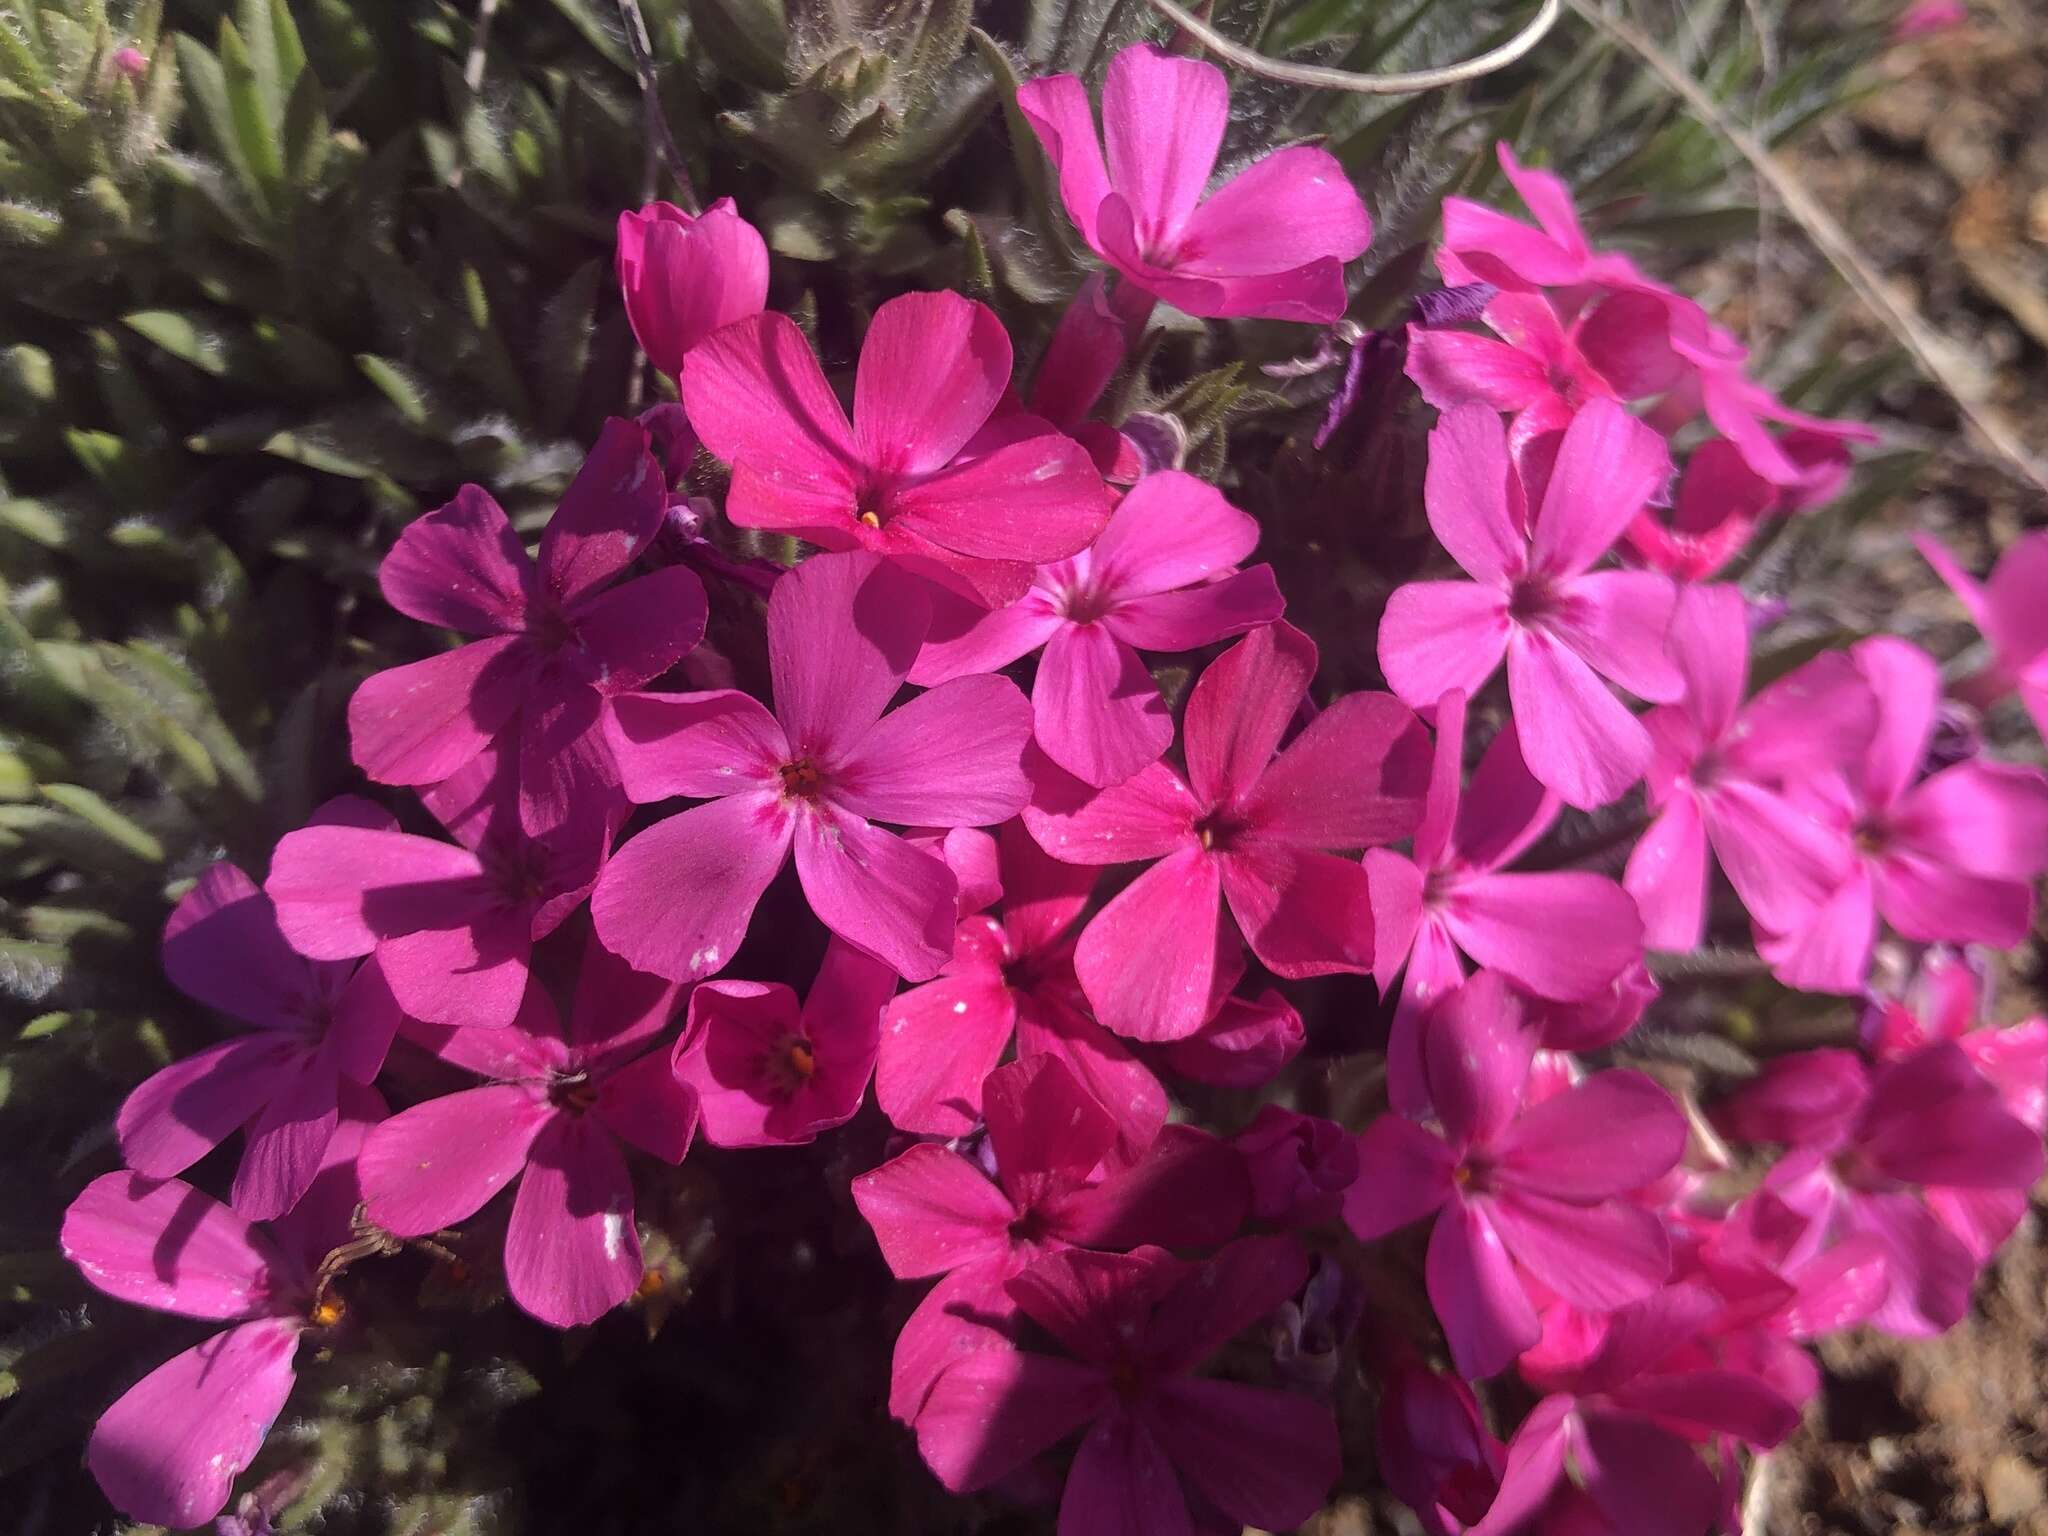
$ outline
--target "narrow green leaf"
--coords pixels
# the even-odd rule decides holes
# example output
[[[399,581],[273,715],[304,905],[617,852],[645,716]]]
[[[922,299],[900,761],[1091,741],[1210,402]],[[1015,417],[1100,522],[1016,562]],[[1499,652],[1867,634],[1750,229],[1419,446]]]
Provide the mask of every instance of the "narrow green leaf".
[[[223,18],[220,28],[219,57],[228,107],[242,158],[251,173],[251,190],[261,205],[274,209],[284,183],[284,162],[281,138],[282,106],[268,103],[262,76],[243,39],[231,21]],[[274,57],[271,63],[274,94]]]
[[[46,784],[40,787],[44,798],[61,807],[137,858],[149,863],[162,863],[166,855],[162,843],[92,791],[81,786],[66,784]]]

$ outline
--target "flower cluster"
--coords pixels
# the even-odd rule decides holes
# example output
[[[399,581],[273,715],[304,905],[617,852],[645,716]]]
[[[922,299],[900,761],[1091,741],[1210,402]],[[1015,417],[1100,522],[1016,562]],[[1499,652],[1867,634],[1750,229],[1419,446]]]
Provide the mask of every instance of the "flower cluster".
[[[1141,45],[1111,62],[1097,122],[1078,78],[1035,79],[1017,94],[1079,237],[1104,262],[1055,333],[1026,406],[997,314],[957,293],[905,293],[875,309],[843,400],[798,321],[769,309],[767,248],[728,200],[696,216],[661,204],[620,219],[617,272],[635,334],[680,401],[607,426],[530,553],[505,511],[476,485],[404,530],[379,573],[393,609],[474,640],[367,678],[348,711],[355,766],[418,807],[337,799],[277,845],[263,884],[223,863],[193,884],[164,930],[170,980],[246,1030],[136,1088],[117,1121],[123,1160],[71,1207],[63,1247],[95,1287],[129,1302],[233,1325],[147,1375],[100,1420],[88,1461],[112,1501],[135,1519],[188,1527],[216,1514],[285,1403],[304,1336],[345,1344],[349,1263],[471,1221],[497,1201],[508,1296],[540,1323],[578,1328],[629,1302],[650,1274],[634,1203],[640,1159],[810,1143],[875,1105],[896,1141],[849,1192],[892,1274],[932,1284],[897,1337],[887,1405],[946,1488],[1058,1499],[1062,1535],[1294,1527],[1318,1509],[1343,1469],[1332,1382],[1354,1345],[1375,1363],[1383,1475],[1431,1533],[1696,1536],[1724,1519],[1743,1453],[1782,1440],[1818,1384],[1802,1342],[1859,1321],[1911,1335],[1953,1324],[2043,1166],[2048,1022],[1991,1030],[1965,946],[2019,943],[2048,863],[2048,775],[1935,745],[1943,685],[1931,656],[1879,635],[1751,685],[1760,615],[1719,572],[1762,524],[1829,497],[1865,429],[1798,415],[1751,381],[1742,348],[1695,304],[1590,243],[1559,180],[1499,153],[1535,224],[1452,199],[1437,262],[1451,296],[1389,342],[1432,407],[1424,501],[1443,570],[1394,589],[1376,636],[1387,691],[1320,687],[1318,642],[1289,619],[1255,519],[1203,478],[1152,463],[1095,404],[1161,302],[1197,318],[1334,322],[1372,225],[1337,161],[1318,147],[1282,148],[1208,191],[1229,108],[1221,71]],[[1862,1039],[1785,1058],[1718,1098],[1610,1061],[1657,996],[1653,956],[1695,949],[1733,918],[1784,987],[1869,998]],[[1307,1039],[1301,1003],[1348,973],[1388,1000],[1385,1089],[1333,1120],[1270,1101]],[[1980,587],[1930,547],[1993,647],[1975,699],[2017,690],[2048,725],[2047,535],[2035,536]],[[1642,796],[1626,868],[1538,851],[1561,818]],[[1492,1419],[1470,1384],[1514,1370],[1536,1400],[1517,1427]],[[228,1205],[178,1177],[242,1131]],[[1916,964],[1907,987],[1873,983],[1873,949],[1888,930]],[[736,559],[712,530],[781,535],[785,563]],[[1405,1273],[1433,1312],[1394,1303],[1378,1287]]]

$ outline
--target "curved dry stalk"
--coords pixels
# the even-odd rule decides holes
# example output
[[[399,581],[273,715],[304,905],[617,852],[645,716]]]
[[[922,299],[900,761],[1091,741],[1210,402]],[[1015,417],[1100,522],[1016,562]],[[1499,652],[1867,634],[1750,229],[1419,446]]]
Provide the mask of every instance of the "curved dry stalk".
[[[2032,459],[2010,426],[1971,400],[1970,390],[1946,355],[1956,345],[1923,318],[1911,304],[1890,292],[1865,260],[1852,237],[1768,147],[1728,117],[1707,91],[1635,25],[1602,9],[1591,0],[1567,0],[1576,14],[1634,54],[1701,122],[1741,155],[1846,284],[1932,381],[1949,395],[1963,419],[2012,473],[2035,488],[2048,492],[2048,473]]]
[[[653,57],[651,40],[638,0],[617,0],[626,40],[640,85],[647,130],[677,185],[677,202],[687,213],[695,214],[700,211],[687,166],[671,132],[660,102],[658,81]]]
[[[1377,75],[1361,74],[1325,66],[1293,64],[1271,58],[1235,42],[1171,0],[1148,0],[1149,4],[1223,60],[1253,75],[1283,83],[1369,95],[1415,94],[1477,79],[1505,68],[1528,54],[1553,27],[1561,15],[1563,0],[1544,0],[1536,16],[1523,30],[1498,47],[1459,63],[1432,69]]]

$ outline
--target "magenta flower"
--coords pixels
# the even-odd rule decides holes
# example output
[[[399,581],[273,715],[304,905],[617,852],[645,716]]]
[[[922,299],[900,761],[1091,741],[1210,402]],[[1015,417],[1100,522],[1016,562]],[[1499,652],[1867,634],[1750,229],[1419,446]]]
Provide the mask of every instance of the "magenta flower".
[[[529,830],[544,832],[571,818],[575,801],[617,778],[606,757],[599,722],[605,699],[653,679],[699,642],[706,622],[706,596],[695,573],[675,565],[606,589],[657,535],[666,503],[666,488],[641,425],[610,419],[542,535],[538,565],[527,555],[505,513],[481,486],[465,486],[450,503],[409,525],[379,567],[380,587],[391,606],[421,622],[486,637],[425,660],[374,674],[355,691],[348,712],[356,764],[378,782],[417,785],[447,780],[504,735],[507,757],[518,764],[521,816]]]
[[[1791,408],[1746,374],[1747,349],[1723,328],[1706,319],[1695,305],[1675,311],[1670,344],[1690,366],[1678,385],[1650,414],[1657,427],[1674,433],[1700,414],[1734,447],[1749,468],[1796,504],[1811,504],[1832,494],[1842,481],[1850,443],[1875,443],[1879,435],[1866,424],[1817,417]],[[1772,425],[1790,430],[1774,435]]]
[[[1695,1449],[1720,1435],[1760,1449],[1778,1444],[1798,1426],[1799,1410],[1762,1380],[1740,1371],[1671,1360],[1719,1312],[1719,1302],[1700,1287],[1678,1284],[1623,1309],[1612,1319],[1597,1354],[1565,1387],[1540,1401],[1513,1435],[1498,1494],[1483,1519],[1468,1527],[1468,1536],[1522,1536],[1530,1531],[1611,1531],[1629,1536],[1694,1536],[1717,1525],[1724,1503],[1720,1482]],[[1544,1524],[1545,1512],[1580,1504],[1590,1505],[1581,1525]]]
[[[1177,1040],[1197,1032],[1234,980],[1227,968],[1237,955],[1218,898],[1260,961],[1284,977],[1373,969],[1376,890],[1359,862],[1321,850],[1379,845],[1411,834],[1418,822],[1428,770],[1427,736],[1410,711],[1384,693],[1355,693],[1335,701],[1274,756],[1317,671],[1316,647],[1302,632],[1280,622],[1254,631],[1209,666],[1190,693],[1183,727],[1187,779],[1162,762],[1092,797],[1077,781],[1046,782],[1024,821],[1041,846],[1062,862],[1093,865],[1158,860],[1091,919],[1076,948],[1076,972],[1099,1021],[1121,1036],[1150,1041]]]
[[[477,756],[453,777],[420,793],[424,803],[456,840],[454,844],[398,831],[391,824],[315,825],[287,834],[275,848],[265,892],[275,906],[279,927],[293,948],[314,961],[339,961],[372,953],[402,1011],[414,1019],[454,1027],[492,1028],[511,1022],[526,994],[531,949],[581,904],[601,870],[617,817],[616,794],[585,795],[571,806],[572,820],[536,837],[520,826],[515,766],[494,747]]]
[[[1235,569],[1256,545],[1259,525],[1210,486],[1185,472],[1163,471],[1146,476],[1122,499],[1095,545],[1067,560],[1039,568],[1030,591],[1011,607],[988,611],[962,602],[942,603],[910,679],[922,686],[998,669],[1043,646],[1032,693],[1035,739],[1056,764],[1093,787],[1121,783],[1160,758],[1173,739],[1172,718],[1138,651],[1188,651],[1277,620],[1285,606],[1269,566]]]
[[[345,1083],[367,1086],[376,1078],[402,1015],[375,957],[362,963],[309,961],[287,945],[270,902],[239,868],[221,862],[210,867],[174,910],[166,925],[162,950],[165,972],[178,989],[254,1030],[173,1063],[140,1084],[123,1103],[116,1123],[123,1159],[133,1171],[156,1180],[182,1173],[241,1126],[246,1140],[231,1197],[238,1214],[259,1221],[281,1216],[296,1204],[316,1177],[339,1119]]]
[[[1667,309],[1661,297],[1645,292],[1620,292],[1584,312],[1567,326],[1546,298],[1536,293],[1502,292],[1485,304],[1484,319],[1501,339],[1496,340],[1445,327],[1409,325],[1406,371],[1428,403],[1443,410],[1476,403],[1515,416],[1511,437],[1518,448],[1540,433],[1563,430],[1582,406],[1593,399],[1638,400],[1664,392],[1676,382],[1685,365],[1669,347]]]
[[[686,1029],[674,1052],[674,1074],[698,1095],[706,1138],[719,1147],[749,1147],[802,1144],[849,1119],[859,1107],[875,1065],[881,1015],[898,979],[889,966],[836,939],[829,941],[816,978],[800,1006],[794,990],[784,985],[725,980],[703,983],[691,992]]]
[[[1983,702],[2016,690],[2043,737],[2048,739],[2048,607],[2040,599],[2048,589],[2048,530],[2038,530],[2018,538],[2004,550],[1989,579],[1981,584],[1961,568],[1945,548],[1928,535],[1915,540],[1924,557],[1955,593],[1990,646],[1993,658],[1989,669],[1966,685]]]
[[[1104,84],[1100,141],[1084,84],[1073,74],[1029,80],[1018,88],[1017,103],[1058,171],[1062,201],[1085,243],[1132,284],[1192,316],[1257,317],[1325,324],[1340,319],[1348,303],[1342,266],[1363,253],[1371,241],[1371,221],[1338,160],[1321,148],[1297,145],[1266,155],[1204,196],[1229,116],[1229,92],[1221,69],[1142,44],[1122,50],[1110,63]]]
[[[946,862],[871,824],[941,827],[994,825],[1015,815],[1030,793],[1021,763],[1029,732],[1029,705],[1013,683],[994,676],[962,677],[885,714],[928,631],[930,607],[924,582],[872,553],[815,556],[778,580],[767,607],[768,647],[775,711],[737,691],[632,696],[616,701],[609,729],[628,795],[640,804],[680,795],[706,801],[643,831],[622,846],[592,895],[593,918],[607,945],[639,968],[682,981],[713,974],[737,951],[761,894],[791,854],[810,907],[830,930],[913,981],[930,980],[950,958],[958,882]]]
[[[1847,773],[1808,777],[1798,785],[1800,803],[1853,841],[1856,858],[1823,903],[1758,946],[1785,984],[1813,991],[1854,992],[1862,988],[1880,916],[1906,938],[1921,942],[1980,942],[2006,949],[2021,942],[2033,925],[2034,883],[2048,867],[2048,776],[2034,768],[1973,758],[1918,780],[1934,728],[1940,693],[1939,671],[1933,659],[1904,640],[1881,636],[1858,643],[1852,654],[1878,702],[1877,726],[1862,760]]]
[[[2019,1214],[2009,1203],[2042,1175],[2043,1155],[2039,1133],[2003,1110],[1998,1092],[1953,1042],[1942,1042],[1884,1064],[1858,1080],[1847,1075],[1854,1058],[1842,1052],[1813,1052],[1782,1060],[1763,1084],[1738,1090],[1717,1115],[1718,1123],[1739,1133],[1774,1129],[1752,1102],[1760,1095],[1777,1107],[1807,1096],[1842,1102],[1839,1110],[1779,1126],[1775,1137],[1793,1145],[1766,1176],[1764,1187],[1814,1225],[1810,1246],[1858,1237],[1881,1248],[1890,1282],[1884,1301],[1871,1319],[1876,1327],[1905,1338],[1940,1333],[1968,1310],[1971,1287],[1988,1251],[1953,1230],[1937,1210],[1936,1190],[1964,1197],[1946,1202],[1951,1215],[1972,1204],[1971,1197],[2005,1195],[1989,1204]],[[1996,1246],[2006,1233],[1982,1234],[1966,1221],[1964,1229]]]
[[[293,1388],[295,1354],[305,1333],[321,1334],[343,1319],[338,1296],[316,1297],[314,1270],[328,1251],[350,1237],[349,1218],[359,1198],[354,1168],[366,1121],[382,1113],[381,1101],[367,1088],[346,1089],[344,1119],[327,1146],[317,1178],[291,1216],[266,1232],[180,1179],[152,1180],[128,1171],[102,1175],[86,1187],[65,1213],[60,1248],[92,1286],[115,1299],[177,1315],[233,1324],[158,1366],[102,1413],[86,1449],[86,1463],[113,1506],[133,1520],[183,1529],[209,1522],[225,1505],[237,1476],[253,1461]]]
[[[1107,275],[1097,270],[1084,280],[1064,311],[1035,373],[1028,410],[1065,432],[1076,433],[1126,357],[1133,329],[1141,332],[1153,305],[1149,295],[1143,296],[1134,313],[1128,290],[1110,293]]]
[[[934,1379],[960,1353],[1007,1344],[1017,1310],[1004,1285],[1039,1255],[1069,1247],[1122,1248],[1153,1242],[1175,1246],[1205,1246],[1236,1233],[1247,1211],[1248,1187],[1243,1161],[1224,1143],[1192,1126],[1169,1126],[1134,1160],[1117,1154],[1118,1123],[1058,1057],[1039,1056],[1006,1064],[992,1072],[982,1090],[995,1180],[967,1156],[933,1143],[920,1143],[853,1182],[853,1199],[874,1233],[892,1273],[903,1280],[941,1275],[897,1337],[889,1411],[907,1423],[916,1416]]]
[[[1212,1016],[1193,1034],[1165,1044],[1160,1057],[1173,1072],[1192,1081],[1233,1088],[1260,1088],[1273,1080],[1300,1052],[1306,1041],[1306,1029],[1300,1014],[1277,989],[1268,988],[1255,998],[1228,996]]]
[[[1498,160],[1505,176],[1537,220],[1536,228],[1467,198],[1445,198],[1442,211],[1443,233],[1437,260],[1446,282],[1457,285],[1485,282],[1505,291],[1544,289],[1643,292],[1674,298],[1678,297],[1646,277],[1626,255],[1595,251],[1581,224],[1568,186],[1552,172],[1522,166],[1511,145],[1503,141],[1497,145]]]
[[[1008,1283],[1015,1305],[1068,1353],[1063,1357],[1005,1348],[964,1353],[939,1376],[914,1422],[921,1454],[943,1484],[955,1492],[975,1491],[1003,1478],[1078,1430],[1087,1430],[1068,1472],[1058,1521],[1059,1536],[1091,1536],[1109,1530],[1212,1530],[1247,1524],[1274,1530],[1294,1529],[1315,1514],[1340,1470],[1340,1446],[1328,1405],[1286,1391],[1192,1374],[1207,1358],[1302,1289],[1309,1266],[1291,1238],[1245,1238],[1200,1265],[1185,1263],[1154,1247],[1117,1255],[1073,1249],[1047,1254]]]
[[[1463,953],[1539,998],[1580,1004],[1605,997],[1642,955],[1642,924],[1633,901],[1612,879],[1582,871],[1515,873],[1504,869],[1547,832],[1561,810],[1556,795],[1537,783],[1523,762],[1513,721],[1494,738],[1473,774],[1469,794],[1461,789],[1466,717],[1466,697],[1454,689],[1437,702],[1434,765],[1422,824],[1415,835],[1414,862],[1387,849],[1369,850],[1365,862],[1384,898],[1382,911],[1406,913],[1405,922],[1383,926],[1379,974],[1386,988],[1405,959],[1406,970],[1389,1049],[1390,1090],[1397,1110],[1415,1114],[1423,1101],[1418,1019],[1424,1006],[1464,980]],[[1560,931],[1573,935],[1570,944],[1557,943]]]
[[[1525,759],[1536,778],[1574,806],[1590,809],[1618,799],[1648,768],[1652,746],[1643,726],[1601,681],[1603,677],[1654,703],[1678,699],[1684,683],[1664,649],[1676,592],[1668,578],[1644,571],[1591,570],[1670,473],[1664,441],[1610,400],[1593,400],[1573,417],[1539,498],[1512,463],[1501,419],[1487,406],[1461,406],[1446,412],[1431,435],[1425,491],[1429,520],[1441,544],[1474,580],[1412,582],[1392,594],[1379,633],[1380,666],[1397,694],[1414,706],[1434,705],[1450,689],[1473,694],[1507,658],[1509,692]]]
[[[1400,1364],[1385,1375],[1375,1437],[1380,1470],[1389,1487],[1415,1514],[1427,1536],[1457,1536],[1483,1516],[1497,1493],[1506,1462],[1506,1447],[1488,1431],[1472,1387],[1456,1376],[1435,1373],[1413,1364]]]
[[[1677,953],[1694,949],[1704,940],[1710,848],[1761,930],[1787,932],[1829,895],[1852,863],[1853,849],[1846,833],[1788,797],[1784,786],[1827,773],[1864,754],[1876,725],[1877,703],[1866,680],[1846,653],[1826,653],[1775,682],[1746,702],[1750,619],[1744,595],[1732,585],[1682,588],[1671,631],[1671,653],[1687,683],[1684,702],[1655,710],[1644,721],[1654,743],[1647,798],[1656,818],[1631,855],[1624,881],[1642,911],[1651,948]]]
[[[654,368],[674,379],[681,373],[684,354],[722,326],[763,313],[769,276],[768,251],[758,231],[738,214],[733,200],[724,197],[694,216],[664,201],[620,213],[617,224],[616,275],[633,332]]]
[[[982,1084],[1015,1038],[1019,1057],[1057,1056],[1119,1124],[1121,1146],[1133,1156],[1149,1145],[1167,1120],[1166,1095],[1149,1070],[1091,1016],[1074,971],[1075,927],[1098,879],[1096,869],[1059,863],[1036,846],[1020,822],[1012,821],[1001,830],[999,876],[1003,903],[1000,917],[965,915],[956,929],[953,956],[935,980],[902,993],[889,1007],[876,1070],[876,1099],[893,1124],[906,1131],[939,1136],[966,1135],[982,1116]]]
[[[634,1219],[633,1189],[622,1142],[673,1164],[683,1161],[699,1123],[697,1096],[672,1070],[669,1049],[654,1044],[673,1018],[677,987],[632,969],[593,940],[586,944],[567,1026],[542,985],[530,986],[516,1022],[501,1029],[416,1028],[408,1033],[442,1060],[491,1080],[487,1085],[424,1101],[394,1115],[372,1131],[360,1157],[368,1219],[399,1236],[424,1236],[468,1219],[515,1179],[518,1183],[503,1250],[510,1297],[528,1314],[559,1329],[590,1323],[632,1295],[645,1271]]]
[[[694,349],[683,365],[681,393],[692,424],[709,449],[734,467],[725,511],[734,525],[797,535],[830,550],[867,549],[904,562],[981,603],[1008,604],[1027,590],[1031,566],[1076,554],[1101,531],[1110,510],[1109,494],[1083,448],[1033,417],[992,419],[1011,379],[1012,346],[993,310],[949,292],[904,294],[879,306],[863,343],[850,425],[796,322],[772,312],[726,327]]]
[[[1849,451],[1838,437],[1796,428],[1776,440],[1779,448],[1806,472],[1807,480],[1793,487],[1772,484],[1748,465],[1737,445],[1723,437],[1700,443],[1687,460],[1671,508],[1646,507],[1623,535],[1631,552],[1645,564],[1682,582],[1706,581],[1720,571],[1747,545],[1759,522],[1771,514],[1803,510],[1832,498],[1848,475]]]
[[[1251,1182],[1251,1217],[1260,1222],[1284,1228],[1309,1227],[1336,1219],[1342,1210],[1345,1193],[1358,1174],[1357,1142],[1333,1122],[1270,1103],[1263,1106],[1248,1127],[1233,1138],[1232,1144],[1245,1162]]]
[[[1866,1017],[1865,1041],[1874,1059],[1890,1062],[1942,1041],[1952,1041],[1995,1088],[2005,1111],[2038,1133],[2048,1128],[2048,1018],[2038,1017],[2000,1028],[1982,1020],[1983,986],[1976,968],[1952,952],[1935,949],[1924,956],[1906,998],[1876,1005]]]
[[[1684,1117],[1662,1088],[1633,1071],[1606,1071],[1532,1106],[1524,1098],[1535,1044],[1502,977],[1483,970],[1432,1006],[1423,1022],[1422,1058],[1429,1099],[1440,1130],[1432,1132],[1399,1115],[1381,1115],[1360,1137],[1360,1171],[1344,1210],[1353,1232],[1370,1241],[1434,1214],[1427,1264],[1428,1291],[1461,1375],[1491,1376],[1536,1342],[1542,1330],[1522,1272],[1575,1306],[1608,1311],[1651,1294],[1670,1272],[1669,1243],[1655,1213],[1619,1198],[1660,1178],[1678,1162],[1687,1139]]]

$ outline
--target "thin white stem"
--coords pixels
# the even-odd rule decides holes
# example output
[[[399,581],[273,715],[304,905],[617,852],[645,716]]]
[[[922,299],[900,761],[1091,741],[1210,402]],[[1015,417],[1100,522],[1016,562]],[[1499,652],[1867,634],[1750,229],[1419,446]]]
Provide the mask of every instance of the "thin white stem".
[[[1171,0],[1147,0],[1150,5],[1221,58],[1240,69],[1263,78],[1306,87],[1372,95],[1411,95],[1478,79],[1507,67],[1528,54],[1554,26],[1562,12],[1563,0],[1544,0],[1536,16],[1524,29],[1502,45],[1470,59],[1438,68],[1400,73],[1367,75],[1325,66],[1295,64],[1274,59],[1235,42]]]

